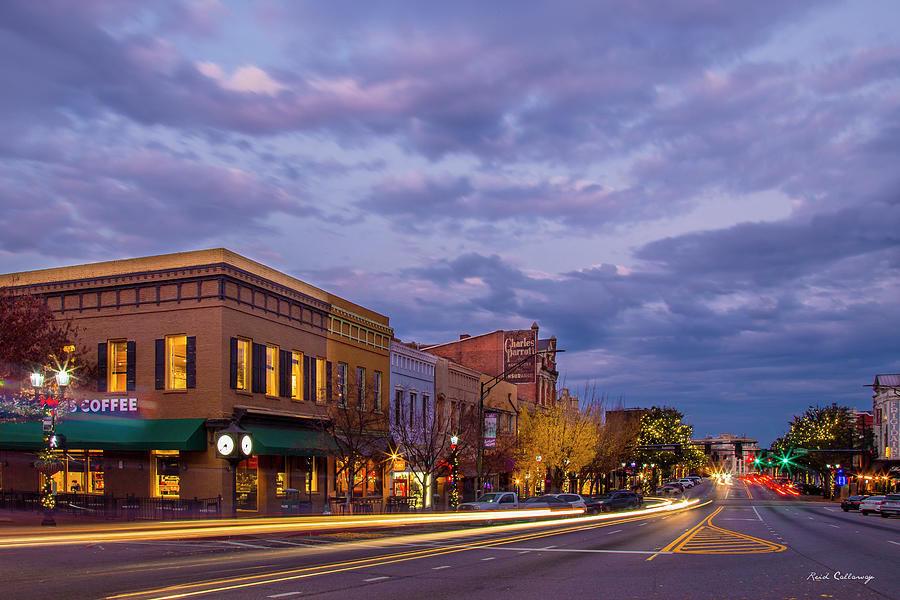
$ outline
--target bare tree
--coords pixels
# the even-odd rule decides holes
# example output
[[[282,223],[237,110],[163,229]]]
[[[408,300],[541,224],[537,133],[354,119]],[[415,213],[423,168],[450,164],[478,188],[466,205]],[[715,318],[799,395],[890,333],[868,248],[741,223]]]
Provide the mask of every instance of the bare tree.
[[[336,449],[333,455],[335,459],[335,481],[343,477],[346,484],[344,499],[345,513],[350,514],[352,510],[351,498],[355,482],[359,474],[367,471],[369,461],[373,460],[379,465],[384,462],[388,438],[387,418],[375,405],[375,400],[378,396],[373,388],[357,389],[357,395],[348,399],[346,392],[339,391],[336,398],[326,398],[324,405],[320,405],[325,429],[334,440]],[[334,390],[344,390],[343,382],[335,381]]]
[[[429,484],[434,484],[441,471],[447,471],[451,454],[451,437],[456,436],[459,444],[459,434],[456,430],[453,418],[446,410],[437,410],[433,400],[430,405],[417,407],[407,404],[393,410],[394,417],[390,425],[391,434],[400,451],[412,468],[410,469],[423,491],[423,495],[428,493]],[[423,507],[430,503],[423,497]],[[438,402],[443,403],[443,398],[438,398]]]

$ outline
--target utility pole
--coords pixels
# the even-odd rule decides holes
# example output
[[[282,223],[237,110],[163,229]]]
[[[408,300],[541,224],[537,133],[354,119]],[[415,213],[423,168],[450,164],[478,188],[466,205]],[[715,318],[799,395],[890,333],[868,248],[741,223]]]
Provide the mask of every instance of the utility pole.
[[[526,356],[518,362],[509,367],[500,374],[487,381],[481,383],[480,390],[478,417],[478,441],[476,471],[477,471],[475,491],[476,499],[480,496],[481,490],[483,471],[484,437],[484,401],[486,397],[494,387],[504,380],[505,376],[529,360],[538,355],[552,353],[554,354],[566,351],[557,349],[551,350],[547,350],[535,351]]]

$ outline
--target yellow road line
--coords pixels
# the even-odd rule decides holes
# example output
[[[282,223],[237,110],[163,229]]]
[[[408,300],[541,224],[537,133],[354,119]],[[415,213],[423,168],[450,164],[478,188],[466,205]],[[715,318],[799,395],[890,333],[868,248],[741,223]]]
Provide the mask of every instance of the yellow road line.
[[[753,499],[751,492],[750,494],[750,489],[749,484],[745,481],[742,482],[744,483],[749,499]]]
[[[710,515],[701,520],[697,525],[685,532],[664,548],[659,551],[661,552],[669,552],[680,542],[703,527],[705,523],[715,515],[722,511],[724,507],[719,507]],[[654,554],[645,560],[650,561],[652,560],[658,555]]]

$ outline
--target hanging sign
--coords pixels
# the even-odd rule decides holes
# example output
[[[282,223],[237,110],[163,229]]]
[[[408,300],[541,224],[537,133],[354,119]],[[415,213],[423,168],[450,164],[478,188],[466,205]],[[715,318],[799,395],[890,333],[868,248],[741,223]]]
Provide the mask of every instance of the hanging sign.
[[[497,413],[489,412],[484,414],[484,448],[492,448],[496,447],[496,438],[498,415]]]

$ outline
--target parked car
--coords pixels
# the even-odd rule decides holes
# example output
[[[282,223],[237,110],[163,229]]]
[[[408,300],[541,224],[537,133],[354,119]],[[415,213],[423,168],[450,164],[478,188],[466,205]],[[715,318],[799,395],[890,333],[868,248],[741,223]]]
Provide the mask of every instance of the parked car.
[[[665,495],[679,494],[682,493],[684,488],[679,484],[673,483],[669,483],[664,485],[657,489],[657,493]]]
[[[863,495],[859,495],[855,496],[850,496],[841,501],[841,509],[845,512],[852,510],[859,510],[861,502],[869,496]]]
[[[859,510],[862,515],[866,516],[872,512],[878,513],[885,498],[882,494],[877,496],[871,496],[865,499],[860,503]]]
[[[692,475],[691,475],[686,478],[690,479],[695,482],[696,486],[702,483],[702,479],[700,476]]]
[[[457,511],[476,511],[499,510],[514,510],[519,508],[520,504],[517,495],[512,492],[494,492],[484,494],[475,501],[462,503],[457,507]]]
[[[569,503],[552,494],[548,494],[529,498],[521,503],[521,508],[528,509],[538,509],[563,510],[572,508]]]
[[[678,480],[678,482],[683,484],[685,488],[691,488],[695,486],[697,484],[691,479],[687,478],[683,478],[683,479]]]
[[[669,486],[673,486],[677,487],[679,491],[683,492],[686,488],[684,484],[679,481],[670,481],[665,483],[666,484],[662,487]]]
[[[574,508],[581,508],[587,510],[587,503],[585,498],[578,494],[568,493],[562,493],[560,494],[555,494],[558,498],[568,503]]]
[[[597,498],[596,509],[599,512],[610,512],[614,510],[624,509],[636,507],[640,507],[643,500],[639,494],[633,491],[625,490],[619,490],[606,494],[602,495]]]
[[[880,511],[881,517],[886,518],[900,515],[900,494],[887,494],[884,500],[880,507]]]

